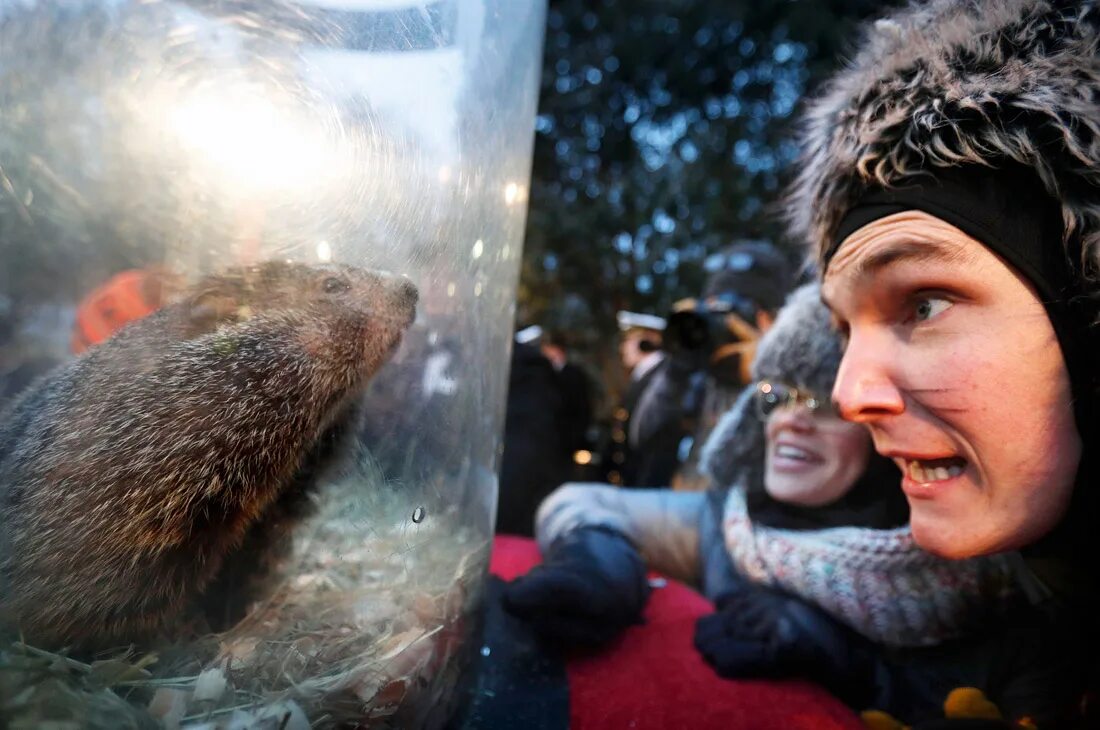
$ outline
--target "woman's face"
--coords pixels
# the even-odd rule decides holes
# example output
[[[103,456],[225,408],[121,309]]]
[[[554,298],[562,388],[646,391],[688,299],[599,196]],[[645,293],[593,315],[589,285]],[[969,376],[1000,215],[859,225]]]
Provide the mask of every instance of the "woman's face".
[[[871,441],[866,429],[858,424],[846,422],[826,407],[813,412],[803,403],[775,408],[767,417],[765,428],[767,443],[764,480],[765,489],[775,500],[800,506],[815,507],[830,504],[846,494],[866,468],[871,448]]]
[[[1013,549],[1034,541],[1050,530],[1065,513],[1082,449],[1073,419],[1069,378],[1054,330],[1032,286],[988,248],[953,226],[924,212],[908,211],[876,220],[847,237],[834,257],[824,279],[823,294],[848,342],[832,396],[843,418],[868,426],[877,452],[894,459],[903,474],[902,487],[910,503],[912,532],[917,542],[927,550],[946,557],[959,558]]]

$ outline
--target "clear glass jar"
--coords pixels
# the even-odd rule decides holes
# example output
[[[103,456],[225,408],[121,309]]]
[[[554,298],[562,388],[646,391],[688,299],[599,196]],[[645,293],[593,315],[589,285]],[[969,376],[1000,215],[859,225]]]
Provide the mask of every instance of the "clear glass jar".
[[[25,723],[72,720],[104,727],[438,727],[453,712],[475,634],[493,524],[510,340],[528,186],[545,8],[543,0],[180,0],[0,0],[0,538],[0,614],[5,632],[0,667],[0,715]]]

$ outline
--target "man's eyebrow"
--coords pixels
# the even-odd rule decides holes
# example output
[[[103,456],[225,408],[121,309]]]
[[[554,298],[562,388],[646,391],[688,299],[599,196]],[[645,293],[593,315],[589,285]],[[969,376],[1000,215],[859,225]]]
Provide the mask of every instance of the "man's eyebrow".
[[[967,262],[973,260],[973,254],[962,247],[945,244],[934,240],[925,240],[921,241],[903,241],[882,248],[859,260],[856,265],[853,274],[855,278],[867,278],[884,268],[899,261],[918,263],[932,261],[951,263],[952,262]]]

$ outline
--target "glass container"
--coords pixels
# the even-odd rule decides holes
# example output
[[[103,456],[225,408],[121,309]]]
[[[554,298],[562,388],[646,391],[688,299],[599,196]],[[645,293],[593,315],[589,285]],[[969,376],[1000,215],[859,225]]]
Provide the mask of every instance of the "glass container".
[[[100,0],[0,0],[0,621],[0,715],[20,726],[69,721],[97,727],[439,727],[453,711],[472,650],[492,531],[513,315],[527,197],[545,8],[543,0]]]

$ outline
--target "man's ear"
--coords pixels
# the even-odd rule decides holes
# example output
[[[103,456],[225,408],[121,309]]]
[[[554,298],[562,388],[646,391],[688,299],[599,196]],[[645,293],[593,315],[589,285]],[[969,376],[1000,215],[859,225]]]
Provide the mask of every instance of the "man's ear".
[[[756,326],[760,333],[766,332],[774,324],[775,318],[775,313],[763,310],[758,310],[756,314]]]

